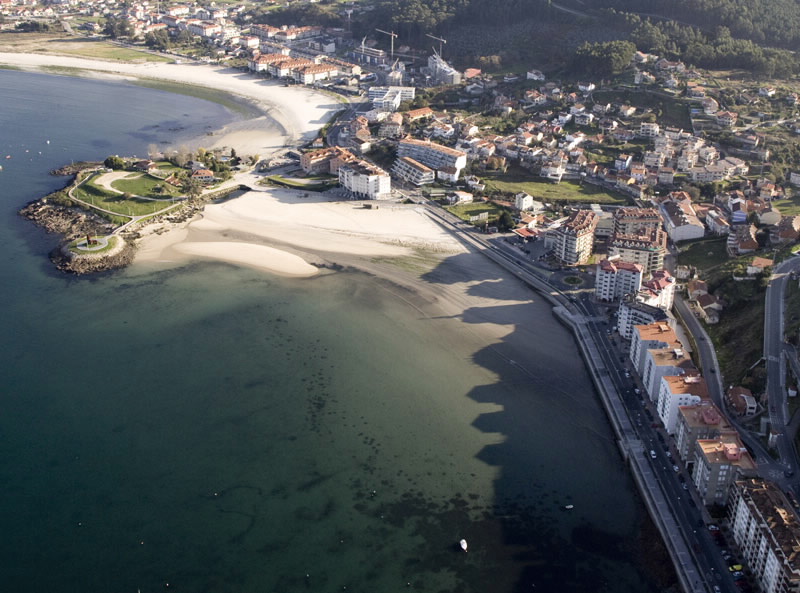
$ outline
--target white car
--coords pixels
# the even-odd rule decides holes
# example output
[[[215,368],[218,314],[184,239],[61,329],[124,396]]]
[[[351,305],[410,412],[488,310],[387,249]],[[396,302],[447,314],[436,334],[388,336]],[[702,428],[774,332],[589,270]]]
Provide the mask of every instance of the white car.
[[[656,459],[656,454],[655,450],[650,450],[650,455],[652,459]]]

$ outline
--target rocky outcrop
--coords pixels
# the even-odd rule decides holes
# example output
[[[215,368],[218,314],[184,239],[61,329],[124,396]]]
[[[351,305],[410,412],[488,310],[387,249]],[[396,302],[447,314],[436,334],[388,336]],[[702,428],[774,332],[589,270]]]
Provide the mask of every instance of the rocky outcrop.
[[[115,249],[113,253],[92,255],[91,254],[77,255],[62,247],[56,249],[49,255],[57,268],[65,272],[77,274],[91,274],[125,267],[133,262],[135,254],[135,247],[120,237],[119,241],[123,242],[121,248]]]
[[[88,169],[94,169],[103,165],[103,163],[97,162],[89,162],[81,161],[79,162],[70,164],[50,171],[50,175],[66,176],[75,175],[81,171]]]
[[[45,198],[30,203],[22,209],[19,213],[43,228],[49,232],[61,234],[67,242],[88,234],[95,235],[106,235],[111,233],[115,227],[112,223],[90,212],[76,208],[53,203]]]

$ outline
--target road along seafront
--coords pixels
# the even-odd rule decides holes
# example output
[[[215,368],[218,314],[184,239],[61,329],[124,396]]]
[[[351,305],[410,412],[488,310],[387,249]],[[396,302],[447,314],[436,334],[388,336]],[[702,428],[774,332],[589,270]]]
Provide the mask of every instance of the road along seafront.
[[[466,248],[481,253],[511,273],[546,299],[553,307],[553,313],[560,322],[572,331],[615,434],[619,450],[629,467],[650,515],[660,533],[671,558],[683,590],[689,593],[706,593],[714,583],[706,583],[706,576],[700,568],[693,553],[688,531],[680,525],[671,502],[652,468],[646,446],[636,431],[624,404],[622,395],[611,378],[613,369],[605,361],[596,338],[597,330],[590,331],[590,317],[575,298],[567,295],[547,282],[517,259],[494,247],[480,235],[463,229],[461,221],[441,210],[429,207],[427,211],[431,218],[444,227],[453,230]]]

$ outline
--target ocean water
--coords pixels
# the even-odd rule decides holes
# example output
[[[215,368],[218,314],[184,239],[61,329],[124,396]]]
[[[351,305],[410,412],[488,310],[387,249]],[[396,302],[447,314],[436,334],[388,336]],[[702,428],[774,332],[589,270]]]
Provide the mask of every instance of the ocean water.
[[[3,242],[0,331],[0,580],[3,590],[34,592],[187,592],[399,591],[462,592],[571,591],[648,592],[662,587],[649,573],[667,558],[643,554],[646,516],[570,335],[553,318],[547,306],[493,267],[462,256],[448,258],[422,277],[431,285],[473,281],[470,294],[502,299],[499,305],[470,301],[463,315],[444,314],[446,307],[400,286],[352,270],[307,280],[289,280],[223,264],[199,263],[167,271],[139,267],[84,279],[59,274],[45,257],[56,241],[15,214],[19,206],[65,184],[46,172],[71,160],[102,159],[109,154],[145,154],[148,143],[175,144],[225,124],[233,117],[215,104],[118,83],[0,71],[0,151],[12,157],[0,161],[0,232]],[[482,328],[488,319],[502,319],[509,334],[488,341]],[[470,542],[467,555],[457,547],[462,536]]]

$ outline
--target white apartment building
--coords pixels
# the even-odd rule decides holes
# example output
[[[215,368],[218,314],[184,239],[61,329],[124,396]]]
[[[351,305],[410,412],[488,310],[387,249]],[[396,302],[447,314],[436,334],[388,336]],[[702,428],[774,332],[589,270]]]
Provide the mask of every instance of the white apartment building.
[[[417,186],[433,183],[435,180],[435,172],[428,167],[409,157],[399,157],[395,162],[392,168],[392,174],[396,177]]]
[[[664,225],[671,240],[675,243],[682,241],[698,239],[703,237],[705,233],[705,227],[696,214],[691,202],[691,198],[671,198],[663,202],[660,207],[664,220]],[[680,194],[685,192],[675,192],[673,193]]]
[[[800,547],[800,524],[786,497],[776,484],[760,480],[750,479],[734,482],[728,507],[729,522],[735,543],[763,593],[792,593],[800,590],[800,556],[797,551]]]
[[[415,97],[415,87],[395,86],[374,86],[369,88],[368,93],[369,100],[373,102],[373,108],[385,111],[396,111],[403,101],[412,101]]]
[[[618,312],[618,330],[620,335],[629,341],[632,336],[634,327],[638,325],[645,325],[658,322],[672,324],[673,320],[665,310],[639,302],[638,295],[627,295],[621,300]]]
[[[621,299],[624,295],[638,292],[642,285],[642,267],[637,264],[623,261],[618,258],[601,260],[597,265],[595,281],[595,296],[598,301],[611,302]]]
[[[656,322],[658,323],[644,324],[633,326],[629,356],[635,370],[640,377],[644,377],[644,370],[646,358],[645,354],[649,350],[655,350],[669,348],[673,349],[680,348],[681,345],[673,328],[664,322]]]
[[[663,376],[660,383],[656,408],[668,434],[674,434],[676,429],[679,406],[695,405],[700,403],[702,399],[708,399],[709,395],[706,381],[698,374],[686,374],[678,376]]]
[[[398,158],[409,157],[437,172],[441,170],[450,176],[454,175],[456,179],[467,163],[467,157],[465,152],[428,141],[407,138],[399,141],[397,154]]]
[[[341,165],[338,170],[339,183],[356,199],[380,199],[388,197],[391,191],[391,183],[389,174],[380,168],[363,160],[355,160]]]
[[[645,391],[652,401],[657,402],[660,394],[662,379],[669,376],[679,376],[688,373],[698,373],[691,359],[682,348],[648,349],[644,354],[644,372],[642,376],[642,380]],[[687,405],[694,402],[687,401],[679,405]]]
[[[641,287],[636,296],[637,300],[645,304],[668,311],[672,308],[676,283],[674,277],[666,270],[658,270],[653,272],[650,279],[642,282]]]

